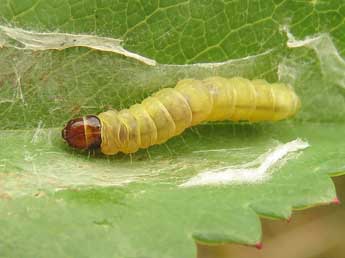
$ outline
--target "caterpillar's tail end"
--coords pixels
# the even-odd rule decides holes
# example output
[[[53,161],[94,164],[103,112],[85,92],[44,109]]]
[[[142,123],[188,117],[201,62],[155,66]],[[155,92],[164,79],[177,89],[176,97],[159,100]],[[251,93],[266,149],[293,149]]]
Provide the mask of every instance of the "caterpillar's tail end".
[[[62,131],[62,136],[65,141],[72,147],[79,149],[96,149],[100,147],[101,143],[101,125],[100,121],[97,116],[90,115],[88,116],[82,117],[70,120],[66,125]]]

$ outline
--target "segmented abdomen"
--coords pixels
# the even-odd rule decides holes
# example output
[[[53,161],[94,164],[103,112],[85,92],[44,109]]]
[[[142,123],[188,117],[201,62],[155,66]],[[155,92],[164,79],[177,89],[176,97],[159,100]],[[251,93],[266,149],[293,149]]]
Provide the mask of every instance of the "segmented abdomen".
[[[228,79],[220,77],[212,77],[204,80],[198,80],[188,79],[179,81],[175,88],[166,88],[145,99],[141,104],[136,104],[127,109],[119,111],[109,110],[98,115],[102,125],[102,138],[101,151],[105,154],[114,154],[120,151],[126,153],[134,153],[140,148],[146,148],[152,145],[162,143],[184,131],[188,127],[207,121],[233,120],[234,121],[245,120],[254,122],[259,121],[274,121],[287,118],[295,114],[300,107],[300,100],[293,90],[285,84],[278,83],[270,84],[263,80],[249,80],[238,77]]]

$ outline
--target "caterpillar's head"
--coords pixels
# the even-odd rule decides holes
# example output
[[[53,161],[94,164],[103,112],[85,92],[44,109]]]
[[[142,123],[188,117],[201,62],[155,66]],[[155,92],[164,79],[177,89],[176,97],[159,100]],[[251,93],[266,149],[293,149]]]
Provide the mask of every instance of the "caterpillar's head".
[[[78,149],[95,149],[100,147],[101,143],[101,124],[99,119],[97,116],[89,115],[86,116],[70,120],[62,131],[62,136],[67,143],[71,146]]]

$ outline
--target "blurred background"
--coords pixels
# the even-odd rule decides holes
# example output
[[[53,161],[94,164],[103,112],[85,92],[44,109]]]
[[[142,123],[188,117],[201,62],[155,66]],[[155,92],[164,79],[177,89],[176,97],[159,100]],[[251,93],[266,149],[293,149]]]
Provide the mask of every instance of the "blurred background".
[[[294,211],[291,221],[280,221],[276,220],[262,219],[263,241],[263,248],[259,250],[253,247],[242,246],[233,244],[212,246],[197,245],[198,253],[198,258],[295,258],[345,258],[345,176],[333,177],[337,192],[340,201],[340,205],[330,205],[311,208],[299,211]]]

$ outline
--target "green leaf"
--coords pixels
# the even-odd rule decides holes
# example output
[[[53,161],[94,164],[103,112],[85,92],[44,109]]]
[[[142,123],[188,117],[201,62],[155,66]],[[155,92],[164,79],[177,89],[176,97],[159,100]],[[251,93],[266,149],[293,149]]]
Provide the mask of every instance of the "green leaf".
[[[345,132],[345,63],[343,56],[345,50],[344,25],[345,4],[340,1],[215,1],[130,1],[58,0],[53,1],[7,0],[0,2],[0,43],[3,47],[0,51],[0,198],[0,257],[191,257],[195,256],[193,241],[211,244],[232,242],[255,246],[262,240],[259,216],[287,220],[293,210],[332,202],[337,196],[330,176],[344,173],[345,144],[342,140]],[[121,109],[141,100],[161,87],[174,86],[178,80],[191,77],[201,79],[214,75],[227,77],[242,76],[250,79],[261,78],[273,82],[280,80],[292,84],[302,101],[302,110],[295,118],[284,122],[255,124],[241,123],[209,123],[192,128],[164,144],[140,151],[131,156],[121,154],[109,157],[96,153],[79,152],[68,148],[61,138],[61,130],[65,122],[74,117],[85,114],[96,114],[111,108]],[[235,183],[189,187],[180,186],[205,171],[261,164],[263,155],[274,148],[297,139],[310,143],[309,147],[292,154],[271,168],[265,180],[248,183]]]

